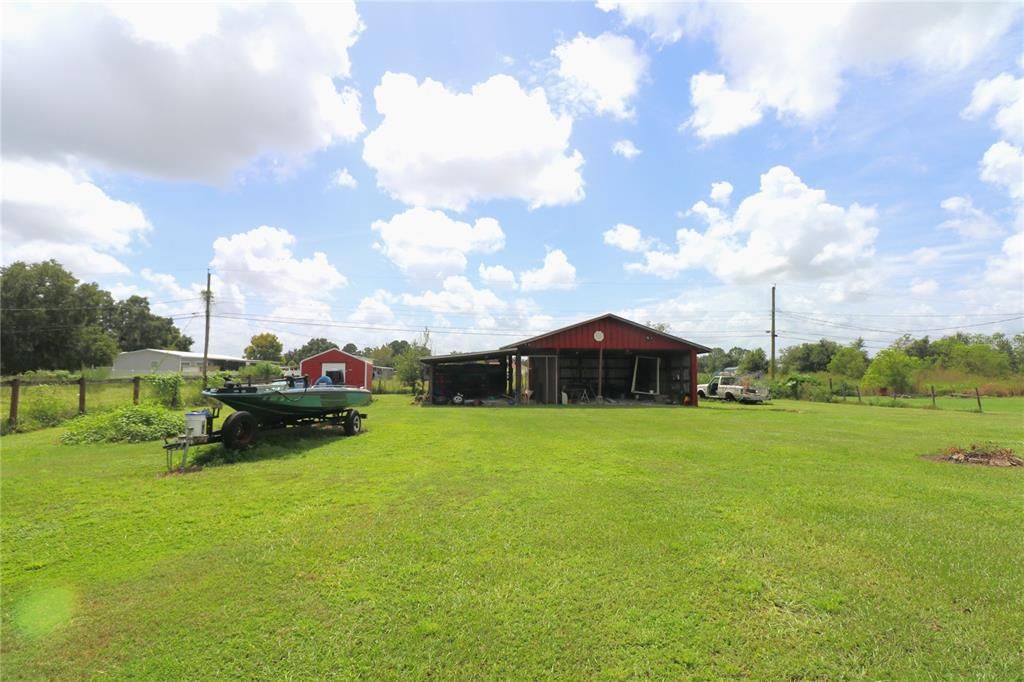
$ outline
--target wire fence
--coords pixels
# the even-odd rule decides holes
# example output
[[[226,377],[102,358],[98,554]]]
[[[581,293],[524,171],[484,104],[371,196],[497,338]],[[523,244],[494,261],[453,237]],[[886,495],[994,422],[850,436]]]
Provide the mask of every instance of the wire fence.
[[[16,378],[0,382],[0,433],[23,432],[56,426],[81,414],[105,412],[130,405],[161,403],[161,399],[154,385],[143,376],[121,378],[91,379],[84,377],[22,380]],[[202,394],[202,378],[190,378],[183,380],[180,396],[181,407],[186,408],[214,404]],[[394,378],[376,380],[371,389],[377,394],[410,393],[410,389]]]

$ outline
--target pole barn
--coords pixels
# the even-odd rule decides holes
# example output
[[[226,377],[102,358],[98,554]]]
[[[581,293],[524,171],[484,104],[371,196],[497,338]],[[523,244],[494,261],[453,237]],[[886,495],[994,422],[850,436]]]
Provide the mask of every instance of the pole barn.
[[[363,388],[372,391],[373,363],[371,359],[345,352],[339,349],[333,348],[304,359],[300,363],[300,374],[308,377],[311,383],[323,376],[328,376],[335,385],[342,385]]]
[[[430,402],[445,405],[458,395],[460,400],[479,400],[487,404],[498,404],[503,396],[515,402],[553,404],[603,402],[645,402],[697,406],[697,356],[711,350],[704,346],[612,314],[601,316],[536,336],[490,351],[424,358],[432,379]]]

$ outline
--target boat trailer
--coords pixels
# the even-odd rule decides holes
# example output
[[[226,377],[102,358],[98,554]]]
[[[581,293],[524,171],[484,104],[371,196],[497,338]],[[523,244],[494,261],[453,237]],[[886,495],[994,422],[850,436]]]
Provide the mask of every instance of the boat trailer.
[[[232,450],[246,449],[255,443],[256,433],[293,427],[314,426],[342,427],[346,436],[356,435],[362,431],[362,420],[369,416],[353,408],[345,408],[337,411],[309,416],[281,417],[271,422],[261,423],[252,413],[245,411],[235,411],[226,418],[220,430],[214,430],[213,423],[220,414],[220,405],[199,411],[188,412],[185,416],[185,433],[178,435],[174,440],[164,439],[167,470],[174,470],[174,451],[182,450],[179,469],[184,471],[187,461],[188,451],[191,447],[219,443]]]

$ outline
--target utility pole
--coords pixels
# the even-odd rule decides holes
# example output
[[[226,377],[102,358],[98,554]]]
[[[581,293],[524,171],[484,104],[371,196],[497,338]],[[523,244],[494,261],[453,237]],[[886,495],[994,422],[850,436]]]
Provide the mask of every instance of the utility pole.
[[[770,377],[773,382],[775,378],[776,358],[776,314],[775,297],[776,287],[773,283],[771,290],[771,309],[770,350]]]
[[[211,294],[211,275],[208,268],[207,275],[207,286],[203,297],[205,301],[205,331],[204,340],[203,363],[202,369],[203,373],[203,385],[204,389],[208,387],[208,355],[210,328]]]

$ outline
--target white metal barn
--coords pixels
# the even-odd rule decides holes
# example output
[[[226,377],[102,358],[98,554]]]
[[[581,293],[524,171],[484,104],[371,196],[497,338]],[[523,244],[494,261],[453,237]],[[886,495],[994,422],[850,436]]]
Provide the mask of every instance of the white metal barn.
[[[134,351],[122,352],[114,359],[112,375],[116,377],[132,376],[156,373],[180,373],[186,376],[202,374],[203,357],[201,353],[154,349],[142,349]],[[255,362],[239,357],[210,354],[208,358],[209,373],[221,370],[235,370]]]

